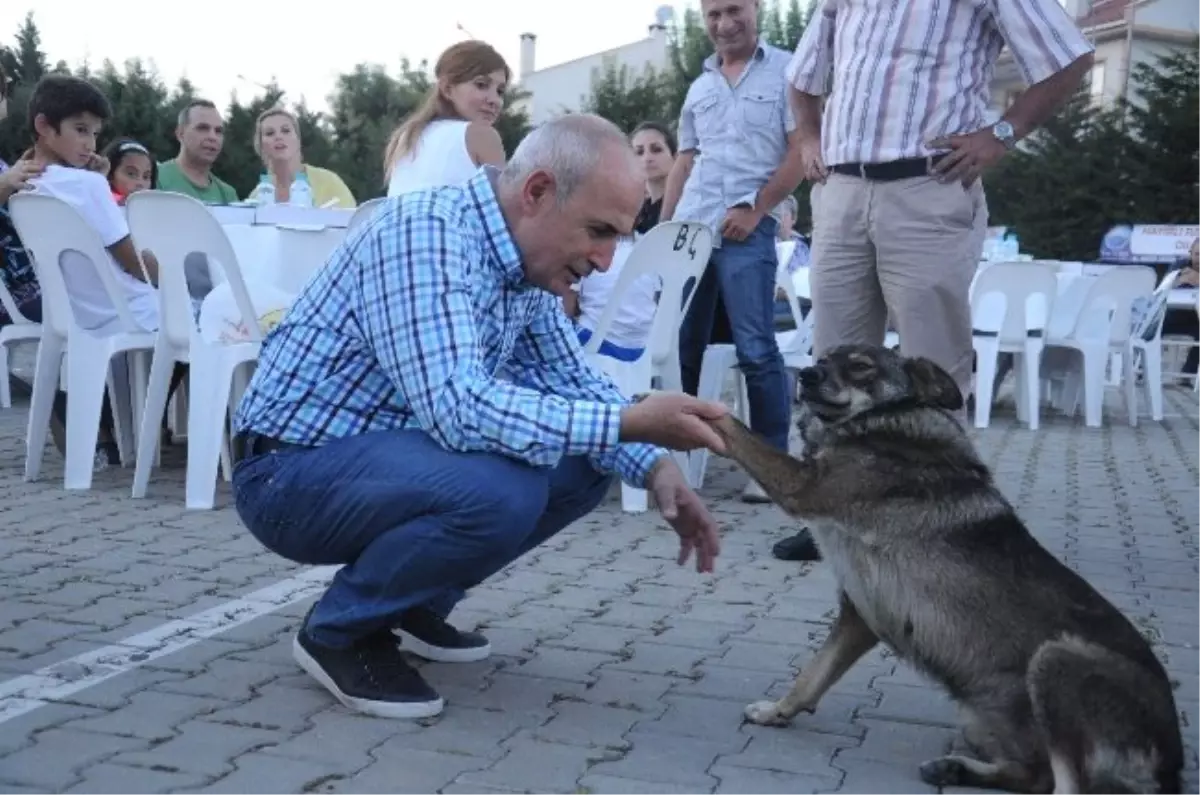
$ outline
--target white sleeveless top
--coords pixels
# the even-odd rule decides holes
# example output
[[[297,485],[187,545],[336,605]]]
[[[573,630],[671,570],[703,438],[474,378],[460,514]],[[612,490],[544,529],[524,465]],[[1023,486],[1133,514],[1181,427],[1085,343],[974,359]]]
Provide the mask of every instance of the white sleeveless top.
[[[439,120],[430,123],[422,133],[414,153],[410,152],[397,162],[390,177],[387,195],[392,197],[405,193],[441,186],[458,186],[470,179],[478,169],[467,150],[466,139],[467,122],[459,120]]]

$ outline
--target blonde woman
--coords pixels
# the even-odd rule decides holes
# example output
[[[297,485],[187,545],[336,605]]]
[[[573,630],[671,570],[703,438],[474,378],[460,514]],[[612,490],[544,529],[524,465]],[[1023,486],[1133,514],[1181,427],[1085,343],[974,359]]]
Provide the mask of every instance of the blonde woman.
[[[391,136],[384,159],[384,173],[388,183],[388,197],[439,186],[463,184],[482,165],[503,166],[506,158],[502,142],[494,126],[502,111],[504,99],[511,73],[502,56],[487,43],[472,40],[457,43],[444,51],[435,64],[435,82],[420,108],[407,118]]]
[[[273,108],[263,112],[256,121],[254,144],[255,151],[261,158],[274,185],[276,201],[282,203],[289,201],[291,184],[299,173],[305,174],[312,192],[314,206],[322,207],[326,206],[349,209],[356,207],[356,200],[342,179],[330,170],[303,163],[301,141],[296,115],[282,108]],[[258,191],[257,186],[248,198],[255,199]]]

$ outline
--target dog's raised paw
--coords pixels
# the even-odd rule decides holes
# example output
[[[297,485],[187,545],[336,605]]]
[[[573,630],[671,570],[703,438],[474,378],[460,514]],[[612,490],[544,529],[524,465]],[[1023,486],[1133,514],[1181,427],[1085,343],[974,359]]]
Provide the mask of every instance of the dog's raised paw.
[[[966,767],[960,758],[949,756],[930,760],[920,765],[919,770],[919,775],[924,782],[932,786],[954,786],[963,784],[967,773]]]
[[[755,724],[767,726],[785,726],[791,721],[780,713],[777,703],[773,701],[759,701],[747,705],[744,711],[746,719]]]

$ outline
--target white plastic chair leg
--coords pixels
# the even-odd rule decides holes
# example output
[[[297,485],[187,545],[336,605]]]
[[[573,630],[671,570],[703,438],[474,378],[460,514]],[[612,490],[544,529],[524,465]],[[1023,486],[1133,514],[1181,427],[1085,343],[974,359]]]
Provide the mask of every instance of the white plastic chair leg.
[[[64,488],[70,490],[86,490],[91,488],[103,402],[105,398],[107,383],[107,367],[101,364],[98,368],[94,358],[98,352],[81,350],[82,345],[73,342],[67,354],[71,385],[67,402],[66,457],[64,476]]]
[[[54,401],[60,379],[65,341],[55,335],[47,333],[43,335],[38,347],[26,439],[25,480],[32,481],[39,477],[44,455]]]
[[[976,356],[975,395],[975,419],[974,424],[977,429],[984,429],[989,427],[995,379],[998,367],[999,338],[975,336],[972,341]]]
[[[1040,385],[1038,376],[1043,345],[1040,340],[1027,340],[1025,352],[1017,356],[1018,361],[1013,363],[1017,374],[1017,402],[1024,415],[1021,419],[1026,422],[1031,431],[1037,431],[1040,425]]]
[[[1137,382],[1138,363],[1139,358],[1145,366],[1145,351],[1140,357],[1137,350],[1131,348],[1122,360],[1122,389],[1131,428],[1137,426],[1139,412]]]
[[[722,344],[708,345],[703,355],[697,393],[697,397],[702,400],[719,401],[727,373],[736,362],[736,351],[732,345]],[[709,454],[708,450],[702,449],[689,452],[689,465],[687,473],[689,483],[693,489],[700,489],[703,485]]]
[[[9,375],[9,365],[8,346],[0,343],[0,408],[6,409],[11,408],[12,404],[11,389]]]
[[[158,431],[158,423],[155,418],[161,417],[165,411],[169,393],[170,381],[175,362],[170,354],[160,347],[155,353],[152,362],[145,404],[141,419],[141,427],[138,437],[137,452],[131,497],[140,498],[145,496],[151,471],[157,461],[161,435]]]
[[[622,482],[621,488],[622,496],[622,510],[626,513],[645,513],[648,509],[648,491],[632,487]]]
[[[1161,345],[1149,344],[1143,351],[1143,377],[1148,400],[1150,404],[1152,420],[1160,422],[1164,419],[1163,396],[1163,385],[1162,376],[1163,370]]]
[[[1082,381],[1085,416],[1085,426],[1090,427],[1101,427],[1104,391],[1106,384],[1107,351],[1102,347],[1083,351],[1083,377]]]
[[[194,356],[189,373],[190,392],[188,424],[189,430],[186,482],[186,507],[191,510],[210,510],[214,506],[216,481],[223,443],[225,438],[225,420],[227,416],[232,373],[200,358]]]

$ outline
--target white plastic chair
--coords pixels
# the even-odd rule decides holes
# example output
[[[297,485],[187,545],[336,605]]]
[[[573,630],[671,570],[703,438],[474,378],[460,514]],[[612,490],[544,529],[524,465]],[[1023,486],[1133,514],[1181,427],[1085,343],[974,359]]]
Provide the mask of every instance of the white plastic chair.
[[[776,332],[776,341],[784,360],[785,369],[799,370],[812,364],[812,335],[813,309],[806,316],[799,303],[800,292],[797,288],[797,279],[787,271],[787,264],[796,245],[794,241],[784,241],[776,244],[777,257],[776,286],[785,292],[794,321],[795,330]],[[735,345],[727,343],[715,343],[707,346],[703,355],[697,396],[702,399],[720,401],[727,374],[733,372],[735,380],[733,413],[745,423],[749,423],[749,400],[745,377],[738,366]],[[709,454],[707,450],[695,450],[690,455],[688,477],[694,489],[702,487],[706,472]],[[802,282],[807,289],[807,278]]]
[[[1069,353],[1071,363],[1065,379],[1063,401],[1068,415],[1073,415],[1082,391],[1086,427],[1101,427],[1106,370],[1110,354],[1122,354],[1127,377],[1132,377],[1131,310],[1134,300],[1153,293],[1155,282],[1155,271],[1147,266],[1126,265],[1110,269],[1089,279],[1081,307],[1070,328],[1062,328],[1054,317],[1048,329],[1047,348]],[[1130,406],[1132,424],[1136,423],[1136,406]]]
[[[15,301],[2,280],[0,280],[0,302],[11,320],[10,324],[0,327],[0,408],[11,408],[12,403],[10,379],[9,350],[25,342],[32,342],[40,340],[42,335],[42,325],[30,320],[21,313]]]
[[[972,342],[976,357],[975,406],[975,428],[988,428],[1000,352],[1013,353],[1017,385],[1016,401],[1019,419],[1028,422],[1030,430],[1038,430],[1040,410],[1040,367],[1046,331],[1058,289],[1058,281],[1054,265],[1022,262],[1018,263],[995,263],[978,273],[971,288]]]
[[[1145,311],[1139,319],[1129,339],[1130,353],[1123,357],[1125,395],[1132,425],[1136,425],[1138,416],[1137,375],[1140,366],[1143,382],[1153,421],[1163,420],[1163,343],[1162,332],[1170,294],[1182,272],[1175,270],[1166,274],[1154,292]]]
[[[625,262],[608,301],[584,350],[590,364],[607,374],[626,397],[650,390],[656,378],[663,390],[682,391],[682,383],[678,353],[680,324],[709,259],[712,246],[712,234],[706,225],[692,222],[673,221],[660,224],[637,241]],[[646,275],[658,275],[661,280],[661,289],[645,352],[634,362],[622,362],[599,353],[599,349],[615,318],[624,294],[636,281]],[[647,510],[647,492],[622,484],[622,502],[625,512],[641,512]],[[684,289],[690,282],[694,287],[684,299]]]
[[[42,292],[43,330],[38,352],[27,435],[25,478],[33,481],[39,476],[64,350],[66,355],[67,429],[64,487],[68,489],[87,489],[91,486],[97,439],[106,387],[116,398],[111,366],[116,355],[135,353],[133,404],[135,415],[142,402],[144,354],[153,348],[156,333],[143,330],[135,321],[100,237],[72,207],[57,198],[24,192],[10,199],[10,214],[17,233],[31,253]],[[118,318],[102,330],[85,330],[76,322],[59,259],[67,252],[78,252],[91,262]],[[122,464],[127,464],[130,451],[126,449],[123,411],[114,404],[113,415]]]
[[[255,312],[232,247],[221,226],[203,204],[185,195],[158,191],[142,191],[131,196],[126,203],[130,227],[140,249],[151,249],[160,264],[159,281],[162,329],[157,339],[142,423],[132,494],[135,499],[145,496],[152,465],[157,457],[159,438],[156,427],[166,408],[170,378],[176,362],[189,362],[187,409],[188,444],[185,495],[187,509],[212,509],[219,461],[224,467],[226,480],[232,475],[226,440],[226,422],[235,374],[239,367],[257,360],[262,338]],[[211,267],[221,267],[251,340],[244,343],[209,343],[202,338],[193,313],[184,271],[184,259],[195,253],[204,253]]]
[[[359,205],[350,219],[347,226],[347,235],[359,226],[371,218],[382,203],[386,201],[388,197],[378,197],[369,200]]]

